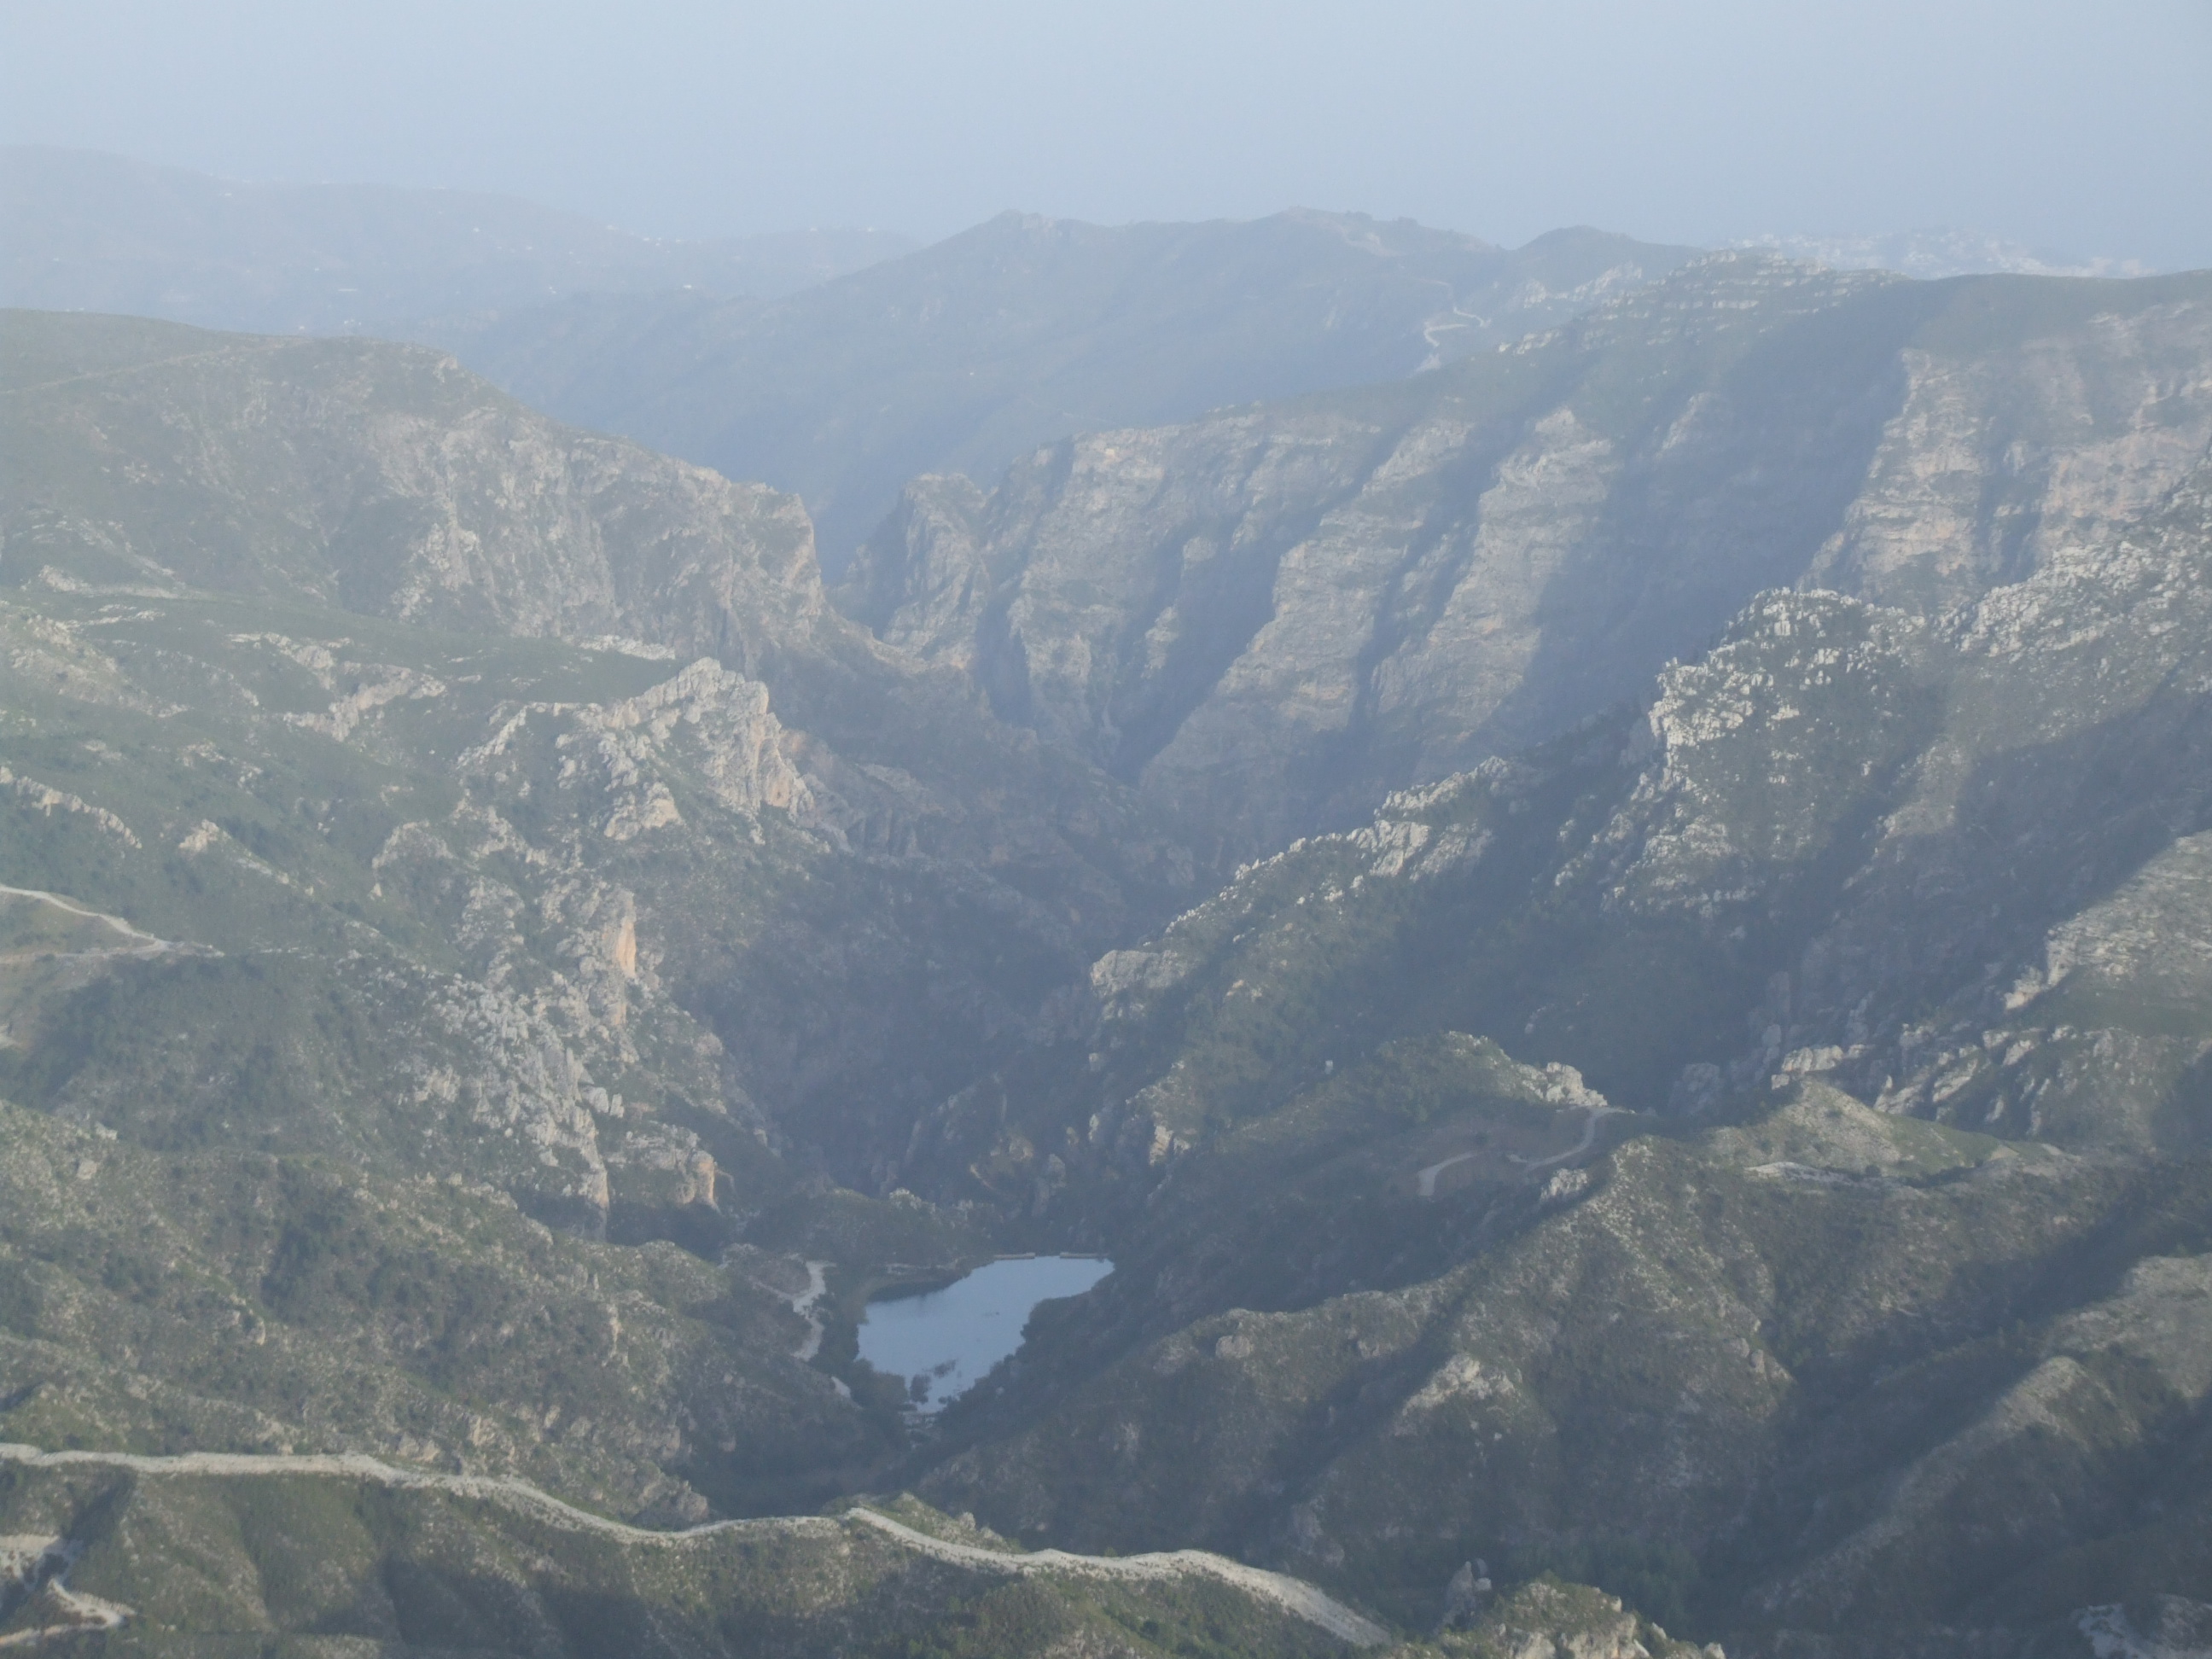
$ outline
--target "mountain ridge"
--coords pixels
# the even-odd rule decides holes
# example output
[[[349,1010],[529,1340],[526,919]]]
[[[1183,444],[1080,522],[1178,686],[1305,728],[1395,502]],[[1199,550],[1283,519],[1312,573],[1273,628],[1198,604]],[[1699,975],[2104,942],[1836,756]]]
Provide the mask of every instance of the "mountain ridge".
[[[890,507],[905,477],[947,467],[994,470],[1036,442],[1101,426],[1193,416],[1218,405],[1411,374],[1558,319],[1678,264],[1692,252],[1589,231],[1560,231],[1511,252],[1454,233],[1300,209],[1256,221],[1102,227],[1011,211],[920,252],[765,306],[687,300],[583,301],[436,336],[478,372],[567,419],[623,433],[732,474],[765,478],[805,497],[833,571]]]
[[[714,241],[650,238],[617,230],[588,217],[489,192],[367,185],[250,183],[88,150],[0,145],[0,210],[11,227],[9,256],[0,264],[0,306],[133,313],[200,325],[276,333],[375,332],[579,292],[696,289],[723,294],[781,294],[911,247],[907,239],[879,232],[801,232]]]
[[[2203,678],[2207,470],[2201,465],[2139,520],[1937,619],[1823,592],[1763,594],[1704,657],[1668,668],[1646,703],[1394,801],[1367,829],[1294,842],[1152,939],[1096,963],[1089,1023],[939,1112],[915,1145],[1017,1194],[1034,1179],[1041,1235],[1114,1240],[1121,1271],[1045,1328],[1030,1357],[953,1409],[918,1487],[1024,1536],[1141,1540],[1160,1517],[1411,1613],[1462,1558],[1587,1564],[1668,1625],[1755,1655],[1878,1651],[1970,1629],[1990,1652],[2069,1651],[2087,1604],[2203,1583],[2202,1425],[2212,1382],[2202,1318],[2212,1224],[2196,983],[2204,769],[2185,743]]]
[[[370,1455],[406,1489],[286,1465],[220,1482],[185,1468],[20,1463],[0,1489],[0,1635],[80,1623],[154,1651],[268,1638],[399,1650],[1334,1651],[1337,1637],[1216,1579],[1005,1570],[1025,1545],[1104,1553],[1200,1548],[1313,1585],[1413,1655],[1685,1652],[1667,1629],[1724,1642],[1737,1659],[2091,1653],[2114,1642],[2183,1641],[2210,1577],[2212,359],[2203,277],[1917,284],[1736,256],[1688,265],[1558,327],[1395,382],[1072,441],[1030,461],[994,496],[963,478],[919,483],[867,574],[839,595],[889,640],[840,614],[803,504],[763,487],[561,426],[421,347],[274,341],[113,318],[0,316],[0,1438],[137,1457]],[[1247,706],[1302,720],[1347,677],[1434,698],[1430,750],[1382,720],[1224,795],[1262,805],[1335,789],[1342,828],[1237,829],[1234,814],[1146,793],[1144,764],[1274,627]],[[1085,1296],[1036,1309],[1014,1358],[917,1425],[904,1380],[856,1361],[854,1323],[876,1291],[943,1282],[994,1253],[1057,1249],[1112,1256]],[[705,1534],[681,1572],[621,1538],[477,1502],[446,1479],[520,1480],[648,1530],[868,1500],[927,1545],[864,1520]],[[1515,605],[1522,653],[1485,658],[1499,630],[1444,630],[1428,667],[1491,663],[1486,716],[1460,682],[1416,671],[1455,605],[1465,617]],[[1055,587],[1025,526],[1087,525]]]
[[[1074,746],[1146,795],[1218,827],[1240,857],[1360,820],[1383,794],[1541,738],[1624,696],[1670,658],[1699,650],[1755,591],[1802,582],[1933,611],[2025,574],[2069,538],[2097,536],[2148,506],[2212,446],[2212,352],[2203,275],[2106,284],[1999,276],[1922,285],[1875,273],[1832,273],[1741,252],[1708,257],[1561,326],[1416,380],[1219,413],[1182,426],[1099,433],[1036,452],[988,491],[963,478],[921,478],[838,586],[839,604],[883,636],[970,675],[1004,717]]]

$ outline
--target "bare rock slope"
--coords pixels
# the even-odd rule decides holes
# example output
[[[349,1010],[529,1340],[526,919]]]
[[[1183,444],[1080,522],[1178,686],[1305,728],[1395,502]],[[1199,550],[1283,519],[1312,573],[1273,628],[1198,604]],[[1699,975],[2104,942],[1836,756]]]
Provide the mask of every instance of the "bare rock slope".
[[[1129,1547],[1171,1534],[1253,1553],[1411,1618],[1469,1558],[1593,1577],[1675,1629],[1724,1638],[1731,1653],[2069,1652],[2156,1595],[2200,1600],[2211,1571],[2203,1504],[2212,1116],[2202,980],[2212,498],[2202,465],[2131,526],[2062,543],[2032,573],[1937,617],[1825,591],[1767,592],[1699,659],[1668,667],[1644,703],[1390,802],[1364,830],[1294,842],[1146,943],[1095,963],[1088,1023],[934,1112],[915,1138],[917,1181],[957,1163],[1041,1232],[1109,1243],[1118,1271],[1076,1307],[1042,1317],[1030,1355],[954,1415],[924,1491],[1026,1536]]]
[[[806,514],[793,497],[567,428],[522,408],[432,350],[354,341],[276,341],[120,319],[12,313],[6,326],[6,438],[0,469],[0,583],[23,599],[17,667],[66,693],[162,714],[179,708],[270,726],[237,677],[284,676],[293,715],[343,753],[527,792],[536,757],[556,764],[562,787],[611,790],[582,845],[672,873],[683,865],[643,849],[690,835],[696,815],[653,769],[678,753],[715,811],[748,823],[764,809],[860,884],[825,901],[802,883],[751,928],[687,927],[682,902],[667,911],[689,1006],[720,1020],[763,1098],[793,1106],[826,1096],[896,1115],[902,1096],[962,1081],[967,1044],[1017,1032],[1049,991],[1194,873],[1138,803],[1085,764],[995,720],[961,677],[878,644],[827,605]],[[606,707],[511,679],[489,700],[462,637],[562,641],[634,670]],[[156,635],[167,605],[213,595],[290,617],[194,649],[148,647],[127,665],[99,647],[99,604],[135,602]],[[451,730],[422,750],[413,719],[471,703],[495,725]],[[932,957],[945,965],[929,1010],[881,989]],[[868,1129],[832,1119],[811,1131],[839,1159],[866,1164]],[[402,625],[409,636],[352,641],[354,616]],[[420,860],[420,848],[402,836],[386,861]],[[885,913],[917,917],[904,946]]]
[[[1693,252],[1584,228],[1553,232],[1515,251],[1407,222],[1297,210],[1257,221],[1099,226],[1012,212],[908,255],[764,306],[688,294],[597,296],[514,312],[440,333],[467,363],[537,406],[741,477],[763,478],[803,495],[821,529],[827,564],[836,571],[891,507],[909,477],[954,469],[990,477],[1025,450],[1084,430],[1188,418],[1219,406],[1405,375],[1564,319],[1671,270]]]
[[[1806,584],[1929,615],[2044,568],[2063,548],[2096,539],[2155,504],[2212,445],[2212,283],[2201,276],[2120,283],[1995,276],[1925,284],[1731,253],[1698,262],[1562,327],[1400,384],[1221,413],[1185,426],[1098,433],[1036,452],[988,491],[957,477],[919,479],[842,583],[839,603],[885,638],[970,673],[1004,716],[1074,745],[1151,797],[1190,813],[1246,854],[1362,819],[1382,795],[1540,739],[1636,692],[1668,659],[1694,654],[1755,592]]]

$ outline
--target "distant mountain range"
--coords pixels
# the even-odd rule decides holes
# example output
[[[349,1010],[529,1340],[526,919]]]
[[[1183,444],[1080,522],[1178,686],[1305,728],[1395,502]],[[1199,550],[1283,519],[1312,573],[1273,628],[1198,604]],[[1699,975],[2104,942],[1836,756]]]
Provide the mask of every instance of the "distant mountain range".
[[[1966,275],[2002,274],[2075,276],[2130,277],[2155,274],[2151,267],[2132,258],[2100,258],[2084,259],[2035,252],[2023,246],[1984,232],[1943,227],[1904,232],[1859,236],[1766,235],[1742,240],[1733,246],[1765,251],[1838,269],[1880,269],[1928,281]]]
[[[1100,227],[1012,212],[924,250],[890,233],[828,230],[714,243],[655,241],[511,198],[368,185],[249,185],[84,152],[21,147],[0,151],[0,213],[11,229],[0,265],[0,304],[134,314],[262,333],[363,333],[439,344],[534,407],[805,498],[833,575],[891,508],[908,477],[949,470],[988,477],[1036,446],[1098,428],[1185,420],[1220,406],[1408,375],[1544,328],[1674,268],[1697,252],[1582,229],[1558,231],[1516,251],[1404,222],[1294,210],[1258,222]]]
[[[143,315],[258,332],[367,333],[441,344],[506,390],[558,416],[803,496],[832,578],[891,509],[908,477],[956,471],[988,482],[1035,447],[1090,431],[1182,422],[1220,408],[1411,376],[1547,328],[1675,269],[1698,252],[1581,228],[1551,233],[1516,251],[1407,222],[1298,210],[1258,221],[1102,227],[1012,212],[923,250],[890,232],[831,230],[708,242],[650,240],[509,197],[369,185],[246,184],[86,152],[20,146],[0,151],[0,212],[12,229],[0,264],[0,303]],[[2130,262],[2054,260],[1981,233],[1936,229],[1873,238],[1765,237],[1747,245],[1837,269],[1885,269],[1922,278],[1978,273],[2138,276]]]
[[[120,313],[263,333],[404,332],[414,321],[544,302],[573,294],[693,289],[720,295],[778,295],[909,250],[910,240],[884,231],[823,230],[714,241],[653,240],[520,199],[493,194],[368,185],[241,183],[100,154],[42,147],[0,147],[0,305]]]
[[[832,574],[892,507],[907,477],[949,470],[988,477],[1035,447],[1083,431],[1186,420],[1219,407],[1412,375],[1552,325],[1675,268],[1696,252],[1584,229],[1559,231],[1513,251],[1408,222],[1296,210],[1254,222],[1101,227],[1011,212],[933,246],[771,303],[720,302],[690,295],[592,297],[428,334],[489,379],[566,419],[623,434],[738,477],[764,478],[806,499]]]

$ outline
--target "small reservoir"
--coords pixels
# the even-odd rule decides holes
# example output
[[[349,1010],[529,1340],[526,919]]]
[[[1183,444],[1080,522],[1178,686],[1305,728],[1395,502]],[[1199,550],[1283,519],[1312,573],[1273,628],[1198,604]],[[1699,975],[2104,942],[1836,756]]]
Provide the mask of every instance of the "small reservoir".
[[[984,1376],[997,1362],[1016,1352],[1030,1312],[1042,1301],[1081,1294],[1113,1270],[1112,1261],[1096,1257],[1037,1256],[996,1260],[939,1290],[871,1303],[858,1328],[859,1356],[880,1373],[909,1380],[911,1398],[918,1411],[933,1413]]]

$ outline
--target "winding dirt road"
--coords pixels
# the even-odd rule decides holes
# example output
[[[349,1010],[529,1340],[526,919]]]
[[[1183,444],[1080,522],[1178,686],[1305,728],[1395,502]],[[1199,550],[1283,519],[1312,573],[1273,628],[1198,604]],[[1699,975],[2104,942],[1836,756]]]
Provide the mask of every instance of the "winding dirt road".
[[[1589,1151],[1595,1141],[1600,1121],[1605,1116],[1618,1113],[1623,1109],[1608,1105],[1581,1108],[1589,1115],[1581,1139],[1572,1148],[1548,1158],[1520,1165],[1523,1174],[1573,1159]],[[1419,1198],[1434,1199],[1437,1178],[1443,1171],[1480,1155],[1468,1151],[1419,1170],[1417,1174],[1417,1189]]]
[[[91,1451],[46,1451],[27,1445],[0,1443],[0,1463],[37,1468],[105,1466],[149,1476],[254,1478],[276,1474],[313,1474],[371,1482],[391,1488],[434,1491],[509,1507],[557,1526],[647,1546],[677,1547],[722,1534],[833,1538],[850,1526],[867,1527],[935,1559],[1001,1574],[1042,1573],[1143,1581],[1200,1576],[1231,1585],[1358,1647],[1379,1646],[1390,1641],[1390,1633],[1304,1581],[1193,1549],[1124,1557],[1096,1557],[1053,1550],[1003,1553],[937,1539],[864,1507],[836,1517],[805,1516],[720,1521],[679,1531],[647,1529],[587,1512],[523,1481],[504,1477],[459,1475],[398,1468],[362,1454],[288,1455],[202,1453],[161,1456]]]

